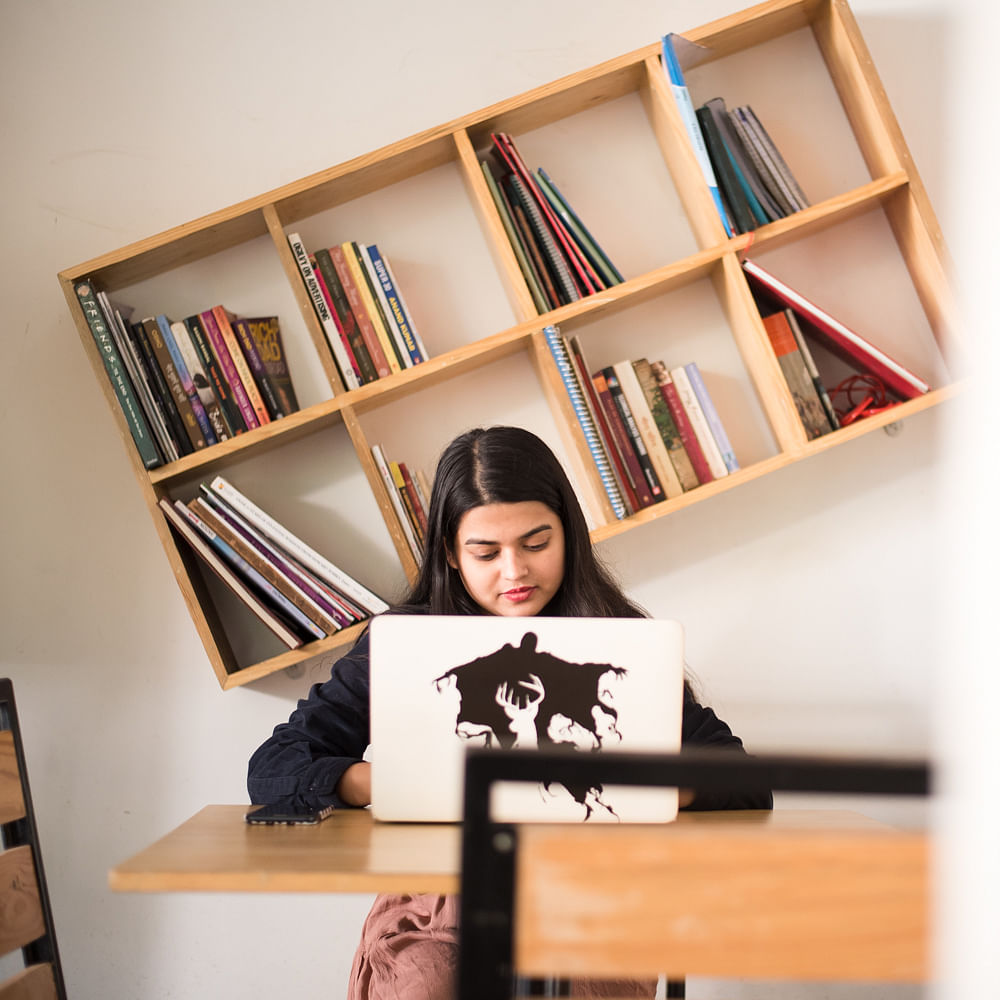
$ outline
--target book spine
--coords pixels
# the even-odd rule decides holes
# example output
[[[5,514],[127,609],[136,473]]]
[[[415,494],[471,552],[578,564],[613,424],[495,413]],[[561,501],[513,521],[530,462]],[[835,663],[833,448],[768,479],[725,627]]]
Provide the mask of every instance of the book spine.
[[[242,558],[254,568],[265,580],[279,591],[303,614],[327,634],[332,634],[340,629],[339,623],[330,618],[322,608],[308,597],[281,569],[278,565],[270,560],[266,552],[256,547],[212,508],[203,497],[199,496],[190,501],[188,507]]]
[[[169,350],[163,338],[162,329],[156,317],[150,317],[143,320],[143,326],[149,339],[155,358],[168,386],[192,449],[197,450],[206,447],[206,442]]]
[[[382,258],[387,276],[396,294],[401,312],[408,326],[409,333],[412,337],[419,360],[424,361],[430,357],[424,343],[418,327],[413,318],[413,314],[407,303],[402,287],[394,273],[391,263],[388,258]]]
[[[215,396],[211,383],[192,340],[188,327],[182,320],[170,324],[171,332],[188,372],[194,392],[200,402],[215,439],[215,443],[229,439],[230,434],[219,403]]]
[[[293,383],[285,350],[278,316],[247,318],[245,321],[256,345],[258,353],[275,389],[285,416],[298,411],[299,406]]]
[[[330,313],[316,279],[308,254],[298,233],[290,233],[287,237],[289,245],[323,330],[344,384],[347,390],[358,388],[361,383],[348,358],[335,323]]]
[[[361,292],[354,278],[347,255],[342,245],[334,245],[328,249],[335,269],[361,333],[363,341],[379,378],[389,375],[392,370],[388,359],[365,307]]]
[[[633,413],[624,394],[613,366],[607,366],[603,372],[613,403],[618,411],[643,475],[654,501],[659,502],[665,498],[665,494],[649,455]]]
[[[799,207],[793,195],[787,190],[759,136],[751,126],[745,108],[739,107],[731,110],[730,115],[753,161],[757,167],[759,176],[775,202],[781,207],[784,216],[794,214]]]
[[[540,247],[517,193],[512,186],[509,175],[504,181],[503,191],[510,208],[511,215],[519,241],[524,248],[532,271],[536,275],[546,305],[542,311],[548,311],[557,307],[562,303],[553,268]]]
[[[734,230],[738,233],[753,231],[756,224],[723,143],[709,109],[701,107],[696,110],[696,119],[703,134],[711,162],[726,204],[729,208]]]
[[[613,366],[618,382],[632,412],[633,417],[665,495],[669,499],[679,496],[683,491],[679,478],[667,452],[666,447],[654,421],[648,403],[630,361],[622,361]]]
[[[164,315],[160,314],[156,318],[163,341],[169,353],[202,435],[206,446],[218,443],[201,400],[197,393],[192,379],[176,341],[171,321]]]
[[[743,109],[750,128],[757,134],[773,165],[777,174],[787,189],[793,201],[798,209],[807,208],[810,203],[801,188],[777,146],[753,110],[749,105],[745,105]]]
[[[259,427],[259,422],[229,348],[218,324],[213,310],[207,310],[199,314],[199,319],[220,364],[226,381],[229,385],[242,422],[248,431]]]
[[[684,366],[689,378],[690,383],[705,416],[723,459],[724,464],[729,472],[735,472],[740,468],[723,424],[712,399],[705,384],[697,364],[692,362]]]
[[[600,478],[616,518],[622,520],[628,515],[609,460],[602,447],[594,423],[573,373],[565,344],[556,327],[548,324],[543,331],[548,345],[595,464]]]
[[[230,315],[223,306],[217,305],[211,311],[216,321],[217,327],[228,350],[259,425],[263,426],[271,421],[262,397],[244,356],[232,327]]]
[[[684,447],[675,421],[654,377],[651,364],[645,359],[639,359],[632,363],[636,377],[644,395],[654,423],[679,480],[682,490],[687,492],[700,484],[690,459]]]
[[[303,639],[286,626],[277,615],[272,612],[229,567],[194,527],[189,520],[177,510],[167,497],[163,497],[158,502],[161,510],[170,525],[188,544],[202,560],[261,621],[291,649],[297,649],[303,645]]]
[[[408,496],[409,496],[416,519],[416,525],[418,533],[422,540],[422,547],[426,540],[429,528],[426,501],[422,496],[416,480],[410,473],[406,463],[399,461],[398,466]]]
[[[377,380],[379,376],[363,338],[356,318],[335,268],[329,248],[321,248],[315,252],[315,267],[329,297],[330,311],[336,325],[357,365],[357,373],[362,384],[366,384]]]
[[[628,474],[627,479],[635,496],[637,510],[649,506],[655,502],[627,431],[608,387],[606,378],[603,371],[595,371],[591,377],[613,438]]]
[[[199,488],[201,492],[199,499],[213,511],[218,517],[256,549],[342,628],[347,626],[364,616],[347,613],[308,572],[285,555],[237,512],[226,504],[208,485],[203,483]]]
[[[674,420],[679,436],[697,477],[699,485],[712,481],[714,477],[677,390],[663,362],[651,362],[651,370],[660,392],[663,397]]]
[[[194,450],[174,398],[173,394],[157,361],[145,322],[129,323],[129,328],[145,362],[146,369],[149,375],[153,390],[163,410],[172,439],[180,455],[188,455]]]
[[[371,266],[386,315],[391,318],[397,329],[411,367],[425,360],[415,338],[413,329],[385,260],[375,244],[368,244],[361,248]]]
[[[376,467],[383,482],[398,523],[412,557],[419,563],[422,557],[422,550],[416,535],[415,530],[392,472],[391,464],[386,457],[381,445],[376,444],[371,447],[371,451]]]
[[[838,416],[817,367],[811,351],[802,331],[794,312],[791,308],[786,308],[785,313],[790,328],[825,412],[832,430],[838,429],[840,425]]]
[[[713,200],[727,236],[733,236],[733,231],[727,215],[700,128],[699,128],[693,104],[674,48],[672,35],[668,34],[662,37],[662,59],[665,75],[676,103],[685,129],[692,144],[696,159]]]
[[[237,318],[232,321],[231,325],[242,354],[260,394],[269,418],[273,420],[287,415],[278,397],[271,379],[260,356],[256,343],[250,331],[249,324],[243,319]]]
[[[728,475],[728,470],[710,428],[705,414],[691,384],[688,373],[683,365],[670,369],[670,376],[714,478],[719,479]]]
[[[395,317],[392,312],[380,280],[368,251],[368,245],[363,243],[354,243],[354,247],[363,273],[392,347],[402,370],[412,367],[414,363]]]
[[[211,483],[211,489],[221,496],[225,502],[235,509],[260,529],[265,535],[321,578],[342,591],[349,597],[357,601],[372,615],[388,610],[388,604],[318,553],[269,515],[259,508],[221,476],[216,476]]]
[[[198,315],[191,315],[184,320],[189,332],[191,340],[218,400],[222,415],[230,436],[234,436],[245,431],[246,426],[233,395],[233,390],[225,376],[220,362],[208,339],[204,325]]]
[[[392,373],[400,372],[403,368],[379,307],[373,293],[366,269],[360,256],[357,243],[348,241],[341,244],[345,260],[353,278],[362,302]]]
[[[163,460],[152,437],[146,418],[142,411],[115,344],[97,303],[92,284],[86,281],[76,283],[75,291],[84,316],[125,419],[141,461],[146,469],[152,469],[162,464]]]

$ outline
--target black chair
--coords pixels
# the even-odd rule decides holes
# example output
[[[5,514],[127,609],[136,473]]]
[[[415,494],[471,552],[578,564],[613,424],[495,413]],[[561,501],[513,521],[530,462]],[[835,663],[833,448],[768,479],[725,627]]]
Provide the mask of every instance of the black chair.
[[[703,791],[743,789],[856,795],[923,796],[929,793],[930,771],[926,762],[793,757],[754,757],[724,752],[686,751],[676,754],[605,753],[584,755],[574,750],[472,750],[466,758],[460,918],[459,1000],[507,1000],[526,982],[515,974],[517,917],[528,912],[551,879],[537,877],[548,862],[564,885],[583,886],[593,896],[604,891],[611,911],[620,918],[623,894],[648,892],[650,859],[661,859],[682,841],[697,852],[698,823],[645,826],[622,824],[517,825],[495,822],[490,813],[490,795],[497,782],[585,782],[592,784],[695,788]],[[859,842],[855,851],[836,856],[834,863],[855,866],[855,896],[830,870],[831,914],[850,924],[858,913],[871,920],[883,892],[895,908],[890,917],[905,954],[888,953],[898,942],[874,941],[884,952],[873,957],[872,978],[908,981],[925,975],[927,841],[922,835],[872,823],[878,836]],[[573,968],[559,967],[566,960],[553,944],[544,956],[545,970],[531,969],[533,975],[551,974],[581,978],[621,978],[623,921],[603,921],[592,918],[579,935],[586,941],[581,953],[574,953]],[[668,996],[684,997],[684,976],[696,970],[675,971],[685,959],[664,957],[662,912],[628,921],[628,952],[634,943],[648,965],[635,972],[647,977],[653,968],[668,973]],[[794,863],[779,854],[754,872],[761,899],[767,899],[769,876],[786,885],[797,876]],[[802,872],[825,866],[822,834],[796,855]],[[553,923],[576,920],[572,898],[563,912],[549,908],[543,921],[531,920],[543,938]],[[753,945],[734,941],[734,969],[754,970]],[[600,888],[594,872],[594,858],[614,852],[613,873]],[[781,810],[752,816],[779,834],[774,850],[781,852]],[[608,948],[617,948],[616,969],[606,967]],[[607,932],[617,940],[607,947],[600,939]],[[731,827],[746,840],[747,825]],[[823,961],[838,971],[836,954]],[[704,887],[689,881],[691,896]],[[737,953],[742,945],[748,952],[744,962]],[[735,917],[752,921],[754,912]]]
[[[66,995],[43,868],[12,684],[9,679],[0,679],[0,829],[4,849],[0,855],[0,955],[6,956],[20,949],[24,965],[0,983],[0,1000],[65,1000]]]

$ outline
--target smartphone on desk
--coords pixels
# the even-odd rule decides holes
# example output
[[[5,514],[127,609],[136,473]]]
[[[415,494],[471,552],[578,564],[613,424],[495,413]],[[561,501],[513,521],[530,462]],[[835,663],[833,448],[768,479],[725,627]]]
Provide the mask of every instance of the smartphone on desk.
[[[314,825],[326,818],[334,811],[335,807],[331,805],[318,810],[308,811],[297,811],[286,805],[263,805],[251,809],[245,815],[246,822],[251,824],[270,825],[280,824],[293,825]]]

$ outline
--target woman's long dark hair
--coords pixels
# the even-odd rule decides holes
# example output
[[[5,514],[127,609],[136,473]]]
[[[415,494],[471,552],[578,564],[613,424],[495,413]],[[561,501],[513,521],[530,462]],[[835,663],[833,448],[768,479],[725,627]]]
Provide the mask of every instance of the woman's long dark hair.
[[[460,521],[465,512],[487,504],[535,501],[545,504],[561,519],[565,537],[565,564],[562,585],[542,613],[550,617],[645,617],[644,610],[627,598],[593,551],[580,503],[558,459],[541,439],[525,429],[507,426],[472,429],[453,440],[439,459],[430,498],[425,555],[416,581],[404,605],[425,608],[434,614],[485,614],[467,592],[458,571],[449,565],[448,552],[453,549]]]

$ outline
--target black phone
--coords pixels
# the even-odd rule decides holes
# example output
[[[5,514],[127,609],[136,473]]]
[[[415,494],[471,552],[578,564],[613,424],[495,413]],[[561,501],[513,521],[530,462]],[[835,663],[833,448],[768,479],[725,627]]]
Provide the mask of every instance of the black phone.
[[[272,825],[277,824],[300,825],[314,825],[326,818],[334,811],[335,807],[331,805],[318,810],[297,811],[286,805],[272,805],[259,806],[249,811],[245,815],[246,822],[252,824]]]

